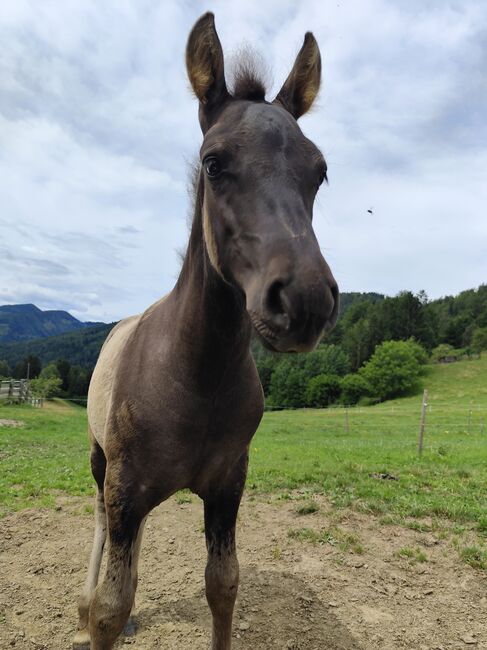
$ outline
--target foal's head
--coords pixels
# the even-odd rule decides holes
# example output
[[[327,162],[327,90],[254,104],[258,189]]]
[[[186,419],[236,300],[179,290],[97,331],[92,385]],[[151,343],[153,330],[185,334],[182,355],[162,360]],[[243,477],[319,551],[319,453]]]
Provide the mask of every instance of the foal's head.
[[[336,320],[338,305],[338,287],[320,251],[312,226],[313,203],[319,187],[326,177],[326,163],[319,149],[303,135],[297,121],[311,106],[319,90],[321,62],[318,46],[312,34],[308,32],[290,74],[274,101],[270,103],[265,100],[265,88],[250,69],[238,75],[231,95],[225,81],[222,48],[214,26],[214,17],[209,12],[199,19],[189,36],[186,57],[189,79],[199,102],[199,118],[204,137],[200,152],[203,181],[203,220],[205,241],[211,264],[225,280],[244,292],[248,311],[255,329],[268,348],[278,351],[308,351],[318,343],[324,331],[332,328]]]

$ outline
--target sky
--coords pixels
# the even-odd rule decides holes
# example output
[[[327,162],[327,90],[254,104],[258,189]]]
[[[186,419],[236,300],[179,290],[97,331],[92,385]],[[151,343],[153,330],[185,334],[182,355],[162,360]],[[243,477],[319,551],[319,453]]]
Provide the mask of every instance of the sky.
[[[487,283],[487,3],[483,0],[246,0],[185,1],[129,0],[2,0],[0,12],[0,304],[33,303],[42,309],[65,309],[83,321],[112,321],[141,311],[173,288],[187,241],[191,202],[188,192],[189,167],[196,159],[202,137],[197,118],[197,102],[189,89],[184,62],[186,40],[193,23],[207,10],[213,11],[227,62],[245,45],[257,49],[270,71],[269,101],[274,98],[290,70],[306,31],[312,30],[320,45],[323,66],[322,91],[312,111],[300,119],[301,128],[325,153],[330,184],[321,188],[315,207],[314,225],[321,247],[342,291],[375,291],[392,295],[402,290],[425,290],[432,299]]]

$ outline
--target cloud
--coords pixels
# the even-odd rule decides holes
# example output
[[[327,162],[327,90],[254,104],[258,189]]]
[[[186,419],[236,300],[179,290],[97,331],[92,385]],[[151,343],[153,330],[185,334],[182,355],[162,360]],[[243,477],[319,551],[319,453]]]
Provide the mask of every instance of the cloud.
[[[171,289],[180,266],[176,251],[184,248],[187,239],[186,216],[190,201],[186,195],[187,161],[193,159],[201,142],[196,103],[189,90],[184,67],[184,46],[191,24],[208,8],[204,2],[87,0],[64,3],[14,0],[0,4],[0,193],[2,197],[0,301],[32,301],[45,308],[67,308],[89,320],[112,320],[137,312]],[[301,120],[303,131],[323,149],[329,164],[330,186],[320,192],[315,219],[319,241],[343,289],[396,291],[425,288],[433,297],[481,284],[487,277],[485,206],[487,84],[484,77],[487,54],[487,6],[480,0],[418,2],[369,0],[358,3],[278,0],[239,2],[214,0],[213,8],[225,53],[231,55],[244,41],[259,48],[273,72],[272,99],[287,75],[306,31],[312,28],[321,46],[323,61],[323,88],[317,107]]]

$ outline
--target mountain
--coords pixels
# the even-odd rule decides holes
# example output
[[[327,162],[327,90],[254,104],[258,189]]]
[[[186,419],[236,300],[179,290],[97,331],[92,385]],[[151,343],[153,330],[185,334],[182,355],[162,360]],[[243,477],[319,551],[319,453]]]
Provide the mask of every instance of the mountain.
[[[89,327],[83,327],[75,331],[66,333],[60,335],[27,341],[17,341],[5,343],[0,343],[0,360],[5,360],[11,368],[30,355],[38,357],[43,366],[59,359],[65,359],[72,365],[77,365],[90,371],[94,366],[103,343],[115,323],[109,324],[100,324]]]
[[[0,343],[19,341],[25,341],[54,336],[88,327],[104,325],[102,323],[85,323],[80,321],[67,312],[59,310],[41,310],[33,304],[22,304],[18,305],[6,305],[0,306]]]

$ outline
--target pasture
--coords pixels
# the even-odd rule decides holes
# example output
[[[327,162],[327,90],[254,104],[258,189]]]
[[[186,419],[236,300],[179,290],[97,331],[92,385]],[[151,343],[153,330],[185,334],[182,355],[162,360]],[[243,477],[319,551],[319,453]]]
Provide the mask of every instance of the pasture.
[[[487,358],[428,368],[424,382],[429,391],[424,452],[419,459],[417,449],[421,394],[374,406],[342,409],[267,412],[252,444],[249,476],[238,528],[242,578],[234,630],[235,648],[318,648],[341,649],[465,647],[487,648],[487,502]],[[55,400],[40,408],[1,405],[0,421],[18,421],[22,426],[0,426],[0,496],[2,541],[0,611],[0,647],[68,648],[76,621],[75,600],[84,577],[91,543],[93,483],[89,472],[85,408]],[[203,589],[204,547],[202,508],[198,498],[184,491],[150,515],[142,556],[138,604],[141,626],[136,648],[207,648],[210,627]]]
[[[487,358],[448,365],[428,366],[424,382],[429,390],[424,452],[420,459],[417,450],[421,395],[389,401],[376,406],[339,409],[266,412],[251,446],[250,466],[247,493],[269,493],[275,498],[287,499],[293,490],[299,489],[301,494],[324,493],[336,507],[349,506],[362,512],[399,517],[443,517],[458,523],[476,523],[487,528]],[[1,514],[31,506],[55,505],[58,493],[79,496],[93,494],[93,482],[89,471],[85,408],[54,399],[39,410],[24,406],[0,406],[0,419],[21,420],[23,427],[0,427],[2,473],[0,479],[0,510]]]

